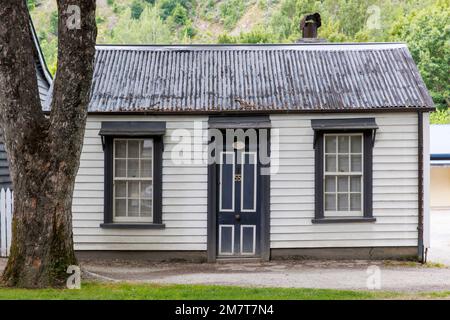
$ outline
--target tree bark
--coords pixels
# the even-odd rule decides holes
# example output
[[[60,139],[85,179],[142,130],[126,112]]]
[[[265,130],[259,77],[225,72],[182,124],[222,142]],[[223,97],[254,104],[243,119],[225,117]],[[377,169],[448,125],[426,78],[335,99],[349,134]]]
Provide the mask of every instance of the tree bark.
[[[10,255],[2,280],[4,285],[32,288],[64,285],[67,277],[66,271],[68,266],[77,264],[73,246],[72,221],[72,199],[75,179],[78,169],[85,128],[89,95],[93,72],[96,36],[95,9],[95,0],[58,0],[59,25],[58,30],[58,65],[57,72],[53,85],[53,92],[50,115],[45,115],[40,104],[35,66],[35,51],[32,38],[28,10],[24,0],[5,0],[0,7],[0,125],[3,129],[6,149],[8,153],[14,192],[13,236]]]

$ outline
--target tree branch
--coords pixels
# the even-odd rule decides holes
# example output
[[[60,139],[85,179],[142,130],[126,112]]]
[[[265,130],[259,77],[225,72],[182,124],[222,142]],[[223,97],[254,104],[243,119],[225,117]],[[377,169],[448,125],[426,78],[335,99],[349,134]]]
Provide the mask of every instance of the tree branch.
[[[30,161],[34,154],[39,152],[40,144],[39,139],[45,136],[48,123],[44,116],[40,103],[35,64],[35,55],[28,10],[23,0],[4,0],[0,6],[0,125],[3,129],[6,144],[11,162],[23,162]]]
[[[95,17],[95,11],[96,7],[95,0],[58,0],[59,23],[58,32],[58,62],[51,105],[50,126],[50,135],[53,154],[60,159],[65,159],[69,156],[77,159],[81,150],[80,146],[83,140],[89,95],[93,72],[97,31]]]

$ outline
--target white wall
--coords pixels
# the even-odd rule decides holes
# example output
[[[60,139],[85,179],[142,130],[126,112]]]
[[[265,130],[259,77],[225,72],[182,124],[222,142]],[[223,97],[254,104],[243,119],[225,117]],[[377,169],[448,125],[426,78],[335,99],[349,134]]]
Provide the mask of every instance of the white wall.
[[[271,177],[271,248],[343,247],[386,246],[417,246],[418,202],[418,160],[417,113],[397,113],[379,114],[283,115],[271,115],[272,128],[279,128],[279,155],[274,154],[280,165],[279,172]],[[347,117],[375,117],[379,128],[377,132],[373,155],[373,215],[378,220],[374,223],[328,224],[311,224],[314,217],[314,162],[313,133],[310,120],[314,118],[345,118]],[[276,132],[272,129],[272,141],[276,140]],[[277,147],[272,144],[272,150]]]
[[[75,249],[80,250],[206,250],[207,198],[207,164],[195,164],[185,165],[175,164],[170,157],[175,141],[171,141],[172,132],[177,129],[186,129],[185,133],[193,135],[194,121],[207,122],[207,117],[189,117],[171,116],[167,117],[145,116],[128,117],[106,116],[88,116],[87,125],[79,171],[76,180],[73,207],[73,218]],[[167,131],[164,140],[163,167],[163,221],[166,225],[166,229],[158,230],[101,229],[100,225],[103,221],[104,155],[99,132],[102,121],[166,121]],[[205,147],[207,142],[206,138],[198,144]]]
[[[279,128],[280,137],[279,154],[274,151],[272,162],[279,162],[279,172],[271,177],[271,248],[398,246],[417,246],[418,199],[417,194],[417,113],[397,113],[379,114],[286,115],[271,115],[272,129]],[[89,116],[79,173],[76,180],[73,209],[74,238],[76,250],[207,250],[207,164],[177,165],[169,158],[175,142],[170,138],[174,130],[184,128],[192,134],[195,120],[203,122],[206,129],[207,117],[193,116],[189,117],[183,116]],[[104,157],[99,132],[102,121],[167,121],[167,133],[164,139],[165,149],[163,156],[163,222],[167,227],[162,230],[119,230],[99,228],[103,218]],[[312,225],[311,220],[314,216],[314,160],[313,137],[310,119],[323,118],[354,117],[375,117],[379,126],[374,149],[373,170],[373,213],[378,221],[371,223]],[[272,144],[276,141],[275,130],[272,130]],[[200,146],[206,149],[206,135]],[[273,144],[272,149],[276,151],[277,146]]]

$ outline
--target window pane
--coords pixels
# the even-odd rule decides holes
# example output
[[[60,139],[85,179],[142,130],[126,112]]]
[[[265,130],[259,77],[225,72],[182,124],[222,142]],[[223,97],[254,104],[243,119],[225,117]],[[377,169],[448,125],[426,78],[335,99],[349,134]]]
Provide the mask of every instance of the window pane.
[[[327,176],[325,179],[325,191],[328,192],[335,192],[336,190],[336,180],[335,182],[336,177],[334,176]]]
[[[152,147],[153,145],[152,140],[144,140],[143,142],[143,146],[141,152],[141,158],[152,158]]]
[[[355,177],[351,177],[351,186],[350,191],[353,192],[361,192],[361,177],[359,176]]]
[[[348,192],[348,176],[343,176],[345,177],[338,177],[338,192]]]
[[[126,141],[124,140],[115,140],[115,157],[118,158],[126,158]]]
[[[126,160],[115,160],[115,177],[126,177]]]
[[[135,159],[137,160],[128,160],[128,175],[126,175],[130,178],[135,178],[139,176],[139,160]]]
[[[145,181],[141,182],[141,198],[152,199],[152,186],[151,182],[150,182]]]
[[[336,194],[326,194],[325,197],[325,210],[328,211],[335,211],[336,209]]]
[[[351,210],[354,211],[360,211],[361,209],[361,195],[359,194],[352,194],[350,195],[351,203]]]
[[[349,153],[349,136],[339,136],[338,139],[338,147],[339,153]]]
[[[332,155],[327,155],[326,158],[325,170],[328,172],[336,172],[336,156]]]
[[[141,169],[140,167],[141,173],[140,177],[148,178],[152,177],[152,162],[151,160],[147,160],[143,159],[145,160],[140,160],[141,162]]]
[[[326,136],[325,138],[325,142],[326,146],[325,149],[326,153],[336,153],[336,136]]]
[[[126,216],[126,200],[124,199],[116,199],[115,202],[115,216],[121,217]]]
[[[339,194],[338,197],[338,211],[348,211],[348,194]]]
[[[339,172],[349,172],[349,159],[348,155],[339,155],[338,160],[338,166]]]
[[[139,216],[139,200],[131,199],[129,199],[128,202],[128,216],[133,217]]]
[[[126,182],[124,181],[116,181],[115,184],[115,197],[118,198],[125,198],[127,197]]]
[[[362,151],[362,137],[360,136],[352,136],[351,139],[351,152],[354,153],[361,153]]]
[[[360,155],[352,155],[351,158],[351,171],[354,172],[361,172],[362,168],[362,159]]]
[[[140,182],[135,181],[131,181],[129,182],[128,183],[128,198],[133,198],[137,199],[139,198],[140,188]]]
[[[140,141],[138,140],[128,140],[128,158],[139,158],[140,150]]]
[[[141,216],[148,217],[152,216],[152,201],[150,200],[141,200]]]

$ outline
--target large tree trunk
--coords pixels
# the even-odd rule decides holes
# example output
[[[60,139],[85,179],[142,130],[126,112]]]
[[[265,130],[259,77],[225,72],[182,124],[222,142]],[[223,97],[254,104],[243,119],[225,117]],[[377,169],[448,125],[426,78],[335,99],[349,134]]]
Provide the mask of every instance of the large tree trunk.
[[[3,283],[10,286],[31,287],[61,286],[65,283],[67,266],[76,264],[73,245],[71,208],[75,177],[78,170],[87,113],[88,96],[92,78],[96,36],[95,13],[95,0],[58,0],[59,26],[58,37],[58,69],[54,85],[50,116],[44,115],[40,104],[37,85],[32,37],[30,28],[28,11],[24,0],[5,0],[0,7],[0,126],[4,129],[5,145],[9,156],[15,199],[13,222],[13,237],[9,260],[2,279]],[[81,20],[79,25],[76,20],[78,12]]]

